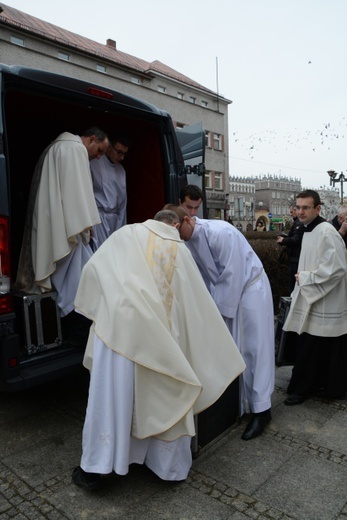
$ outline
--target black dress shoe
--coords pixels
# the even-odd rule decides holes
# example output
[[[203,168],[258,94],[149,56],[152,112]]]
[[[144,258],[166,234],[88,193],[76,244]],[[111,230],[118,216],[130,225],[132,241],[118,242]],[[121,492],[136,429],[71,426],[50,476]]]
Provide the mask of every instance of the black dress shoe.
[[[294,394],[291,394],[284,402],[285,405],[292,406],[299,405],[303,403],[307,398],[306,396]]]
[[[271,420],[271,411],[270,409],[263,412],[253,414],[252,418],[241,437],[244,440],[250,440],[255,438],[262,434],[266,426]]]
[[[87,491],[94,491],[101,488],[101,478],[100,474],[94,473],[90,473],[86,472],[79,466],[73,470],[72,477],[72,482],[77,485],[81,487]]]

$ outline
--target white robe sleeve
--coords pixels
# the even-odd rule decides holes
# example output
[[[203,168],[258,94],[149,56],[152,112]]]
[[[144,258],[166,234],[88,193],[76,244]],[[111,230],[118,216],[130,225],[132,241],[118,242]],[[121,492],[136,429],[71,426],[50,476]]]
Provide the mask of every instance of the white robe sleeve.
[[[225,228],[213,233],[209,236],[209,244],[211,252],[216,264],[219,265],[219,273],[214,282],[214,286],[210,292],[219,310],[223,316],[230,318],[235,318],[238,306],[244,287],[245,270],[244,253],[242,250],[242,244],[238,237]]]

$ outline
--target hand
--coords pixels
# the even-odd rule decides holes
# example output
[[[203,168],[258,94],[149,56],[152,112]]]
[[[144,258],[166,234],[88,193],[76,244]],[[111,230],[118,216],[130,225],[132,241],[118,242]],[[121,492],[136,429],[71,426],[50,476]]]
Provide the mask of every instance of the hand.
[[[281,237],[281,236],[277,238],[277,243],[281,243],[283,241],[284,237]]]
[[[345,236],[347,232],[347,219],[345,219],[342,223],[340,229],[339,228],[339,233],[343,236]]]
[[[293,276],[295,276],[296,283],[299,285],[300,285],[299,282],[299,273],[297,273]]]

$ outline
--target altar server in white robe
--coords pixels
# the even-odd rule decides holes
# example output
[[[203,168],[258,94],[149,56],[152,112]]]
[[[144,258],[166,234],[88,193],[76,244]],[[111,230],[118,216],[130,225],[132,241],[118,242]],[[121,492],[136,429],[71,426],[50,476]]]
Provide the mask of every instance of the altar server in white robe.
[[[300,405],[313,395],[328,399],[346,399],[347,381],[347,251],[341,234],[319,214],[321,210],[320,194],[313,190],[306,190],[296,195],[297,216],[305,228],[295,285],[290,308],[283,330],[297,333],[297,351],[291,379],[287,391],[289,395],[284,403],[288,406]]]
[[[83,271],[75,303],[77,310],[93,321],[83,365],[91,370],[89,397],[83,433],[81,464],[72,473],[73,482],[87,490],[98,489],[102,483],[100,475],[115,472],[120,475],[128,474],[130,463],[145,464],[163,480],[184,480],[187,476],[192,462],[190,442],[195,433],[194,415],[211,406],[244,369],[245,364],[200,275],[192,256],[179,237],[177,215],[171,212],[159,212],[155,219],[139,224],[127,225],[112,234],[96,252]]]
[[[197,264],[205,283],[228,327],[246,363],[246,369],[241,378],[240,393],[240,416],[252,411],[252,417],[242,436],[242,440],[250,440],[260,435],[271,419],[271,395],[274,389],[274,320],[272,295],[268,277],[264,271],[262,263],[245,238],[235,227],[224,221],[201,219],[189,216],[182,206],[167,205],[180,216],[180,235],[186,244]],[[199,300],[196,298],[196,306],[199,310]]]
[[[129,142],[127,137],[121,134],[117,134],[109,137],[110,145],[105,155],[98,160],[92,160],[90,164],[92,176],[94,194],[100,217],[101,223],[93,227],[91,245],[94,251],[115,231],[127,223],[127,199],[126,172],[121,162],[125,157],[129,149]]]

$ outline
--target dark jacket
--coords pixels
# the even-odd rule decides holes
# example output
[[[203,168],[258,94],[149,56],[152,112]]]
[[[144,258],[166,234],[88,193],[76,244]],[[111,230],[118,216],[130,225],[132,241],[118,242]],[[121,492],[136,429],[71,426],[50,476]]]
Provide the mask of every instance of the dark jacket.
[[[303,224],[297,219],[299,218],[294,218],[294,220],[290,230],[287,235],[279,245],[287,246],[288,255],[289,261],[294,263],[298,263],[299,258],[301,249],[301,245],[303,233],[305,232],[305,228]]]
[[[331,223],[335,228],[338,232],[342,224],[338,221],[338,216],[336,215],[331,221]],[[347,249],[347,233],[345,236],[341,235]]]

